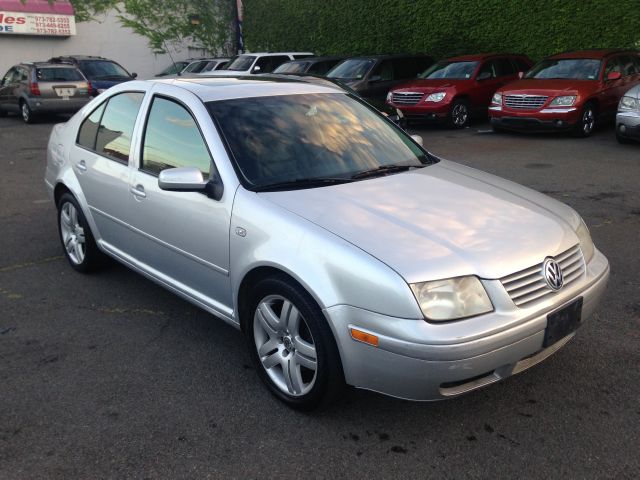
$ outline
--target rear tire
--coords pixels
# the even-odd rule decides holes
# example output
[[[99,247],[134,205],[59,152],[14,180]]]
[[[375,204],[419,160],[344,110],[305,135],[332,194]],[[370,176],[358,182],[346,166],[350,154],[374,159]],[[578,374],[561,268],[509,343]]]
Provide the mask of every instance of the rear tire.
[[[64,251],[66,257],[72,267],[78,272],[85,273],[96,270],[103,264],[104,254],[98,249],[89,225],[76,199],[69,193],[64,193],[58,201],[58,227],[59,235]]]
[[[20,103],[20,113],[23,120],[26,124],[30,124],[34,123],[34,115],[31,109],[26,101],[22,100]]]
[[[246,315],[242,318],[245,338],[252,362],[258,375],[273,395],[294,409],[309,411],[332,403],[344,389],[344,377],[337,346],[331,330],[321,310],[313,298],[299,285],[284,275],[275,275],[259,281],[252,289]]]
[[[633,142],[629,139],[623,136],[616,130],[616,138],[619,144],[629,144]]]
[[[587,102],[582,109],[580,117],[574,128],[573,133],[574,136],[580,138],[585,138],[591,135],[595,129],[597,124],[597,110],[596,105],[592,102]]]

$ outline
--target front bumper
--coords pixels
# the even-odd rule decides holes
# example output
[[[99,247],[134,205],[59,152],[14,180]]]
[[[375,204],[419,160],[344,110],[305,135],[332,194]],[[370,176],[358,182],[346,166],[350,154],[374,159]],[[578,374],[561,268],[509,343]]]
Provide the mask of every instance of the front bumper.
[[[450,109],[450,102],[426,102],[420,101],[419,104],[410,106],[406,105],[396,104],[388,101],[388,104],[395,108],[399,109],[403,114],[407,120],[423,121],[430,122],[440,122],[446,120]]]
[[[464,320],[436,324],[420,320],[389,317],[346,305],[330,307],[324,311],[334,329],[341,356],[346,382],[354,386],[409,400],[438,400],[452,397],[484,386],[525,370],[553,354],[573,337],[573,333],[547,348],[542,348],[548,314],[561,308],[579,297],[583,297],[582,322],[590,317],[605,289],[609,274],[609,264],[603,254],[596,250],[583,278],[536,305],[526,308],[515,307],[498,280],[482,280],[492,297],[496,309],[492,313]],[[380,344],[376,347],[353,340],[348,332],[351,326],[378,336]]]
[[[634,112],[619,112],[616,116],[616,130],[619,135],[626,138],[640,140],[640,113]]]
[[[538,111],[524,110],[526,111],[512,109],[502,106],[490,106],[489,113],[491,125],[504,129],[536,131],[560,131],[572,128],[578,122],[580,115],[579,107],[556,108],[544,108]]]

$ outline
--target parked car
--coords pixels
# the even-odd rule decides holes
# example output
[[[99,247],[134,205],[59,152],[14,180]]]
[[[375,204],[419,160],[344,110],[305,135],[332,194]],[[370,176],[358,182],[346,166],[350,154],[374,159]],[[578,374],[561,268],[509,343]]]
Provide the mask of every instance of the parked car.
[[[525,55],[505,54],[481,54],[460,56],[440,61],[430,67],[415,79],[391,89],[386,99],[389,104],[402,110],[403,114],[410,120],[446,122],[449,126],[459,128],[467,126],[473,117],[485,117],[493,95],[498,88],[518,78],[534,64]]]
[[[616,134],[617,138],[620,143],[626,143],[632,140],[640,141],[640,86],[636,86],[631,89],[621,98],[618,108],[616,119]],[[640,62],[638,65],[640,69]]]
[[[92,88],[91,95],[96,96],[113,86],[137,78],[137,73],[130,73],[115,61],[102,57],[95,56],[75,55],[68,55],[50,58],[48,62],[57,63],[67,63],[76,66],[91,83]]]
[[[294,74],[298,75],[303,74],[310,74],[323,76],[338,63],[344,60],[344,57],[311,57],[303,59],[290,61],[283,64],[276,68],[272,73],[283,74]]]
[[[390,89],[407,80],[415,78],[428,67],[433,64],[433,59],[425,55],[375,55],[347,59],[337,65],[327,73],[327,77],[336,79],[348,85],[363,97],[375,99],[384,102]]]
[[[259,53],[243,54],[238,56],[228,64],[223,70],[211,72],[211,75],[232,76],[238,76],[273,72],[277,67],[286,62],[298,59],[313,57],[313,53],[309,52],[273,52],[271,53]]]
[[[491,124],[495,131],[512,130],[570,130],[578,137],[585,137],[591,134],[598,123],[605,123],[614,117],[618,103],[625,92],[630,88],[640,83],[640,61],[638,51],[610,50],[603,49],[563,53],[546,58],[534,66],[523,79],[507,85],[499,89],[494,96],[489,110]]]
[[[259,81],[243,78],[138,81],[116,86],[90,103],[65,124],[55,125],[48,143],[45,183],[57,209],[60,240],[71,267],[83,273],[97,267],[104,253],[243,331],[255,370],[273,394],[293,407],[310,409],[337,396],[344,383],[406,399],[421,400],[446,399],[485,386],[535,365],[565,345],[594,311],[610,274],[607,259],[595,248],[583,220],[573,209],[545,195],[468,167],[437,158],[363,102],[335,86],[264,77]]]
[[[184,60],[182,61],[173,62],[159,73],[154,76],[157,77],[164,77],[173,75],[177,75],[183,71],[191,62],[190,60]]]
[[[218,70],[222,70],[228,65],[231,60],[230,58],[211,58],[208,62],[197,74],[207,74],[210,72]],[[190,73],[187,66],[185,73]]]
[[[52,64],[45,62],[26,62],[14,66],[5,74],[0,83],[0,117],[9,112],[20,114],[25,123],[32,123],[38,115],[46,113],[75,113],[90,100],[90,84],[77,68],[71,65]]]

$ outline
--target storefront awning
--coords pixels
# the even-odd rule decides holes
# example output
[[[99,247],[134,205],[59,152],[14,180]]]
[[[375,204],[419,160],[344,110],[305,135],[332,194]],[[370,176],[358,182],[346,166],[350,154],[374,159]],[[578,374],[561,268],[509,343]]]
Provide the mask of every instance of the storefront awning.
[[[63,15],[74,15],[74,8],[68,0],[57,0],[50,3],[46,0],[28,0],[24,3],[20,0],[0,0],[0,11],[4,11],[28,13],[54,14]]]

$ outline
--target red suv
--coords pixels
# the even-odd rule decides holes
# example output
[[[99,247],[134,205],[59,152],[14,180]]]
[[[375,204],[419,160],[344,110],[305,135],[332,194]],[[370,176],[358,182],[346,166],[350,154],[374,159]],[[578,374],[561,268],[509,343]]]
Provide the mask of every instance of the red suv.
[[[496,132],[507,129],[518,130],[572,130],[575,135],[585,137],[590,135],[597,123],[606,119],[613,120],[619,100],[627,90],[640,83],[640,57],[638,51],[610,50],[591,50],[564,53],[548,57],[534,66],[523,79],[509,84],[499,89],[493,97],[489,112],[492,127]]]
[[[532,64],[531,60],[524,55],[504,54],[481,54],[455,57],[441,61],[433,65],[415,79],[392,89],[387,96],[387,103],[401,110],[408,120],[444,121],[452,127],[462,128],[466,126],[474,115],[486,115],[487,109],[495,91],[507,83],[519,78],[519,73],[528,70]]]

